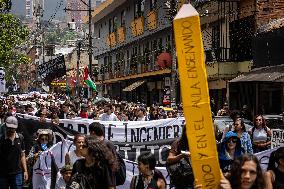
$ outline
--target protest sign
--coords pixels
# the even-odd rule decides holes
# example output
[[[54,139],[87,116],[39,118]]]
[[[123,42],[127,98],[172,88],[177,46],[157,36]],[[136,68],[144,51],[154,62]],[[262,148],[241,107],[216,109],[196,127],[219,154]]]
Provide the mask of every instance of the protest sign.
[[[188,4],[184,4],[174,19],[174,29],[176,44],[178,62],[184,113],[187,125],[186,124],[187,132],[187,136],[190,146],[192,164],[194,175],[197,180],[197,184],[202,184],[202,188],[218,188],[220,179],[221,177],[215,138],[211,114],[207,78],[201,34],[200,22],[199,15],[192,5]]]
[[[63,76],[66,74],[66,67],[65,62],[63,54],[62,56],[59,56],[54,59],[49,60],[49,61],[42,64],[38,66],[38,73],[43,79],[44,83],[48,84],[52,82],[53,79]]]
[[[271,149],[277,148],[281,146],[284,146],[284,130],[280,129],[272,129],[271,132],[272,133],[271,138]]]

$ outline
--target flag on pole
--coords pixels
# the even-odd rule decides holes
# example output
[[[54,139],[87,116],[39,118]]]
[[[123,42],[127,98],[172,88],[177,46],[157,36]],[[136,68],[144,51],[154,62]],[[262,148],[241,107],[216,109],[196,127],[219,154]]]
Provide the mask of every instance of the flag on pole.
[[[91,79],[88,73],[88,68],[86,67],[84,71],[84,81],[86,85],[92,89],[92,90],[97,91],[96,86],[96,85]]]

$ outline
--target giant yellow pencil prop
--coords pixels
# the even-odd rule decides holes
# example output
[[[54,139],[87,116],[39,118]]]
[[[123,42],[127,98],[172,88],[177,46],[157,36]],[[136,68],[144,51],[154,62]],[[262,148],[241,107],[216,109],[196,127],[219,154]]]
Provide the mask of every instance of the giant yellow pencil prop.
[[[213,125],[211,115],[206,69],[204,59],[204,54],[200,26],[200,21],[198,12],[189,4],[184,4],[178,13],[174,20],[174,29],[179,70],[180,79],[184,113],[186,121],[187,135],[189,141],[191,156],[193,171],[198,184],[202,184],[202,188],[211,189],[219,187],[219,182],[221,177]]]

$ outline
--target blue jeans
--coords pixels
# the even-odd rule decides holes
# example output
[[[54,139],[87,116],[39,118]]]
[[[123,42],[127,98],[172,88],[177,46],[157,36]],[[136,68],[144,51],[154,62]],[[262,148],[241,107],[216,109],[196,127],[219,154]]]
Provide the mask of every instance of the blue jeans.
[[[10,189],[22,189],[23,183],[23,176],[22,172],[17,174],[12,175],[0,176],[0,189],[8,189],[10,186]]]

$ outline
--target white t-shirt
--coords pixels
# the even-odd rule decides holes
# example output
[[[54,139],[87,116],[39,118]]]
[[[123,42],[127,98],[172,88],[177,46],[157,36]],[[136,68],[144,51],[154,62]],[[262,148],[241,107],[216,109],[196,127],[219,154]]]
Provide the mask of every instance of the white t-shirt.
[[[114,113],[111,113],[109,116],[107,113],[103,113],[101,117],[100,118],[101,121],[119,121],[117,117]]]
[[[268,127],[266,132],[265,129],[262,128],[260,129],[255,128],[254,132],[253,133],[253,142],[258,142],[262,141],[266,142],[267,140],[267,131],[271,131],[270,130]]]
[[[85,158],[82,156],[77,156],[74,150],[68,152],[70,160],[70,165],[74,166],[72,165],[79,159]]]

